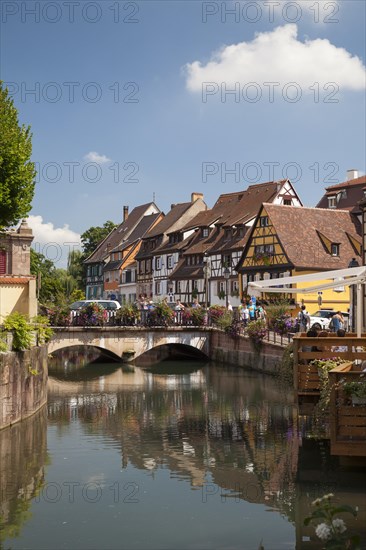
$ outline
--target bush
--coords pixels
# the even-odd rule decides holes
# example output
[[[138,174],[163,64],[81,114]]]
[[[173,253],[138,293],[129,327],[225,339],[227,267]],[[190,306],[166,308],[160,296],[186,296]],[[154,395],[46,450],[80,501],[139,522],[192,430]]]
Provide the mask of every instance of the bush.
[[[0,339],[0,352],[6,352],[8,351],[8,347],[6,342],[2,339]]]
[[[46,313],[50,322],[50,326],[70,326],[70,319],[71,313],[69,307],[65,306],[55,306],[46,309]]]
[[[228,331],[228,330],[231,326],[233,322],[233,313],[234,312],[225,310],[224,314],[220,317],[217,319],[216,324],[221,330]]]
[[[195,326],[202,326],[205,324],[206,320],[206,312],[204,308],[200,307],[195,307],[197,308],[192,308],[190,309],[192,318],[192,324]]]
[[[291,386],[293,385],[293,371],[294,367],[293,350],[293,343],[290,343],[285,349],[282,358],[280,365],[279,364],[278,376],[281,382],[286,385]]]
[[[287,314],[283,314],[278,317],[271,320],[268,325],[270,329],[277,333],[281,335],[285,335],[291,332],[295,332],[296,320],[291,317],[291,316]]]
[[[86,305],[79,310],[79,320],[81,325],[86,326],[103,326],[106,320],[107,316],[107,311],[100,305],[94,302],[93,302]]]
[[[125,326],[132,326],[136,324],[140,319],[140,310],[136,304],[126,304],[116,311],[116,319],[120,325]]]
[[[5,330],[12,332],[13,336],[13,344],[12,349],[15,351],[19,351],[31,348],[33,338],[32,337],[32,328],[31,324],[27,320],[26,316],[18,312],[14,312],[5,318],[4,323],[3,323]]]
[[[148,310],[148,324],[151,326],[167,326],[173,323],[174,319],[174,313],[170,307],[164,302],[158,302],[155,306],[153,310]]]
[[[263,340],[267,333],[266,325],[264,320],[260,319],[253,321],[249,322],[246,328],[246,333],[256,348],[260,348]]]
[[[50,326],[50,321],[48,317],[42,315],[38,315],[32,319],[32,323],[36,326],[34,328],[36,332],[37,336],[38,345],[42,345],[48,342],[51,338],[53,334],[53,330]]]
[[[269,327],[271,327],[271,323],[272,323],[277,319],[282,317],[288,315],[289,307],[289,302],[281,300],[279,300],[279,302],[275,304],[271,304],[267,306],[266,307],[266,311],[267,319]]]
[[[228,312],[224,306],[214,305],[209,308],[209,314],[212,324],[217,325],[218,325],[219,320]]]

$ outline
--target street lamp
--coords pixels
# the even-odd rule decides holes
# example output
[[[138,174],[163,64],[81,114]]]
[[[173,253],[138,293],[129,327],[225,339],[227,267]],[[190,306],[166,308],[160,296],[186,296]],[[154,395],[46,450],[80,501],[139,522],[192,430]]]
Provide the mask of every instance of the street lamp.
[[[350,323],[351,327],[350,327],[352,332],[356,331],[355,330],[355,322],[356,316],[355,316],[357,304],[356,303],[356,291],[354,283],[352,286],[350,297],[350,315],[351,321]],[[349,263],[348,268],[360,267],[359,266],[359,264],[356,258],[352,258],[352,259]]]
[[[206,252],[205,252],[204,257],[204,265],[203,269],[204,273],[205,289],[205,310],[207,310],[209,299],[208,291],[209,291],[208,285],[208,281],[210,273],[210,268],[209,259]]]
[[[230,271],[228,267],[225,267],[223,273],[225,280],[226,287],[225,291],[226,301],[226,309],[228,309],[228,283],[230,276]]]

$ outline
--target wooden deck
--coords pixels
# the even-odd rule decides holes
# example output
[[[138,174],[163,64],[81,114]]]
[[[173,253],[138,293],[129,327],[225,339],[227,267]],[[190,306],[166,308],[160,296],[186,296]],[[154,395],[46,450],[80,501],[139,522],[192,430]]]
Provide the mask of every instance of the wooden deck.
[[[338,456],[359,457],[366,457],[366,406],[353,406],[350,400],[342,390],[342,380],[351,381],[357,379],[361,376],[361,362],[366,360],[366,333],[359,339],[352,333],[341,339],[331,332],[328,337],[315,337],[309,338],[304,334],[298,334],[294,336],[294,388],[300,415],[303,414],[310,415],[319,399],[320,392],[318,371],[316,367],[309,364],[313,359],[329,359],[337,357],[344,358],[344,362],[329,373],[331,387],[332,387],[330,407],[329,411],[330,429],[331,453]],[[342,351],[337,351],[338,347],[342,347]]]
[[[342,382],[354,381],[366,377],[366,373],[352,371],[346,372],[340,372],[335,369],[329,372],[331,386],[330,419],[330,430],[331,454],[342,456],[359,456],[366,457],[366,405],[353,405],[350,398],[346,396],[342,388]]]

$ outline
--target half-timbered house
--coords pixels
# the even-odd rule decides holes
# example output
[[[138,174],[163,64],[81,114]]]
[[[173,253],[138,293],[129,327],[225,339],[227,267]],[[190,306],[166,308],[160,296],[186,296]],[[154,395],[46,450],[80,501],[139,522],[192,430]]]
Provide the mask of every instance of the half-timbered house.
[[[360,201],[366,197],[366,175],[359,176],[357,170],[347,170],[347,181],[327,187],[326,186],[325,193],[317,205],[318,208],[349,210],[359,223],[355,225],[357,230],[361,235],[362,209],[360,206]]]
[[[290,204],[294,206],[302,206],[301,201],[289,180],[284,180],[277,182],[269,182],[249,186],[246,190],[238,192],[220,195],[212,209],[200,214],[189,223],[183,230],[195,230],[195,235],[181,245],[181,258],[176,268],[171,275],[171,279],[175,284],[175,296],[188,304],[196,295],[201,303],[214,304],[225,304],[227,299],[235,306],[239,305],[241,296],[238,277],[235,268],[238,262],[247,239],[249,230],[263,202],[273,202],[277,204]]]
[[[302,203],[289,179],[275,182],[269,182],[252,185],[240,193],[233,193],[220,196],[214,208],[224,206],[224,214],[217,224],[217,232],[216,239],[210,247],[208,253],[208,260],[211,267],[210,288],[210,294],[214,303],[225,303],[227,292],[229,300],[234,307],[240,304],[241,295],[238,277],[235,267],[239,260],[248,237],[249,231],[263,202],[269,203],[296,206],[302,206]],[[228,278],[224,278],[224,271],[229,269]]]
[[[110,262],[112,249],[113,250],[129,238],[131,234],[144,216],[160,213],[158,207],[152,202],[135,207],[129,215],[128,210],[128,206],[123,206],[123,220],[121,224],[110,232],[108,236],[100,242],[91,255],[86,259],[84,263],[86,267],[86,299],[97,299],[110,297],[118,292],[119,277],[119,273],[114,273],[115,281],[110,280],[109,270],[105,271],[105,265]],[[103,288],[106,281],[108,288]]]
[[[161,300],[167,296],[171,295],[172,289],[169,285],[169,276],[174,268],[178,257],[179,243],[182,239],[181,229],[193,218],[200,212],[207,209],[202,193],[192,193],[190,202],[175,204],[171,204],[171,209],[166,215],[153,229],[148,232],[143,240],[140,250],[136,257],[138,265],[137,274],[137,294],[145,295],[149,297],[153,300]],[[172,246],[169,248],[169,241]]]
[[[136,302],[137,263],[135,258],[140,248],[142,240],[146,233],[156,225],[165,216],[160,212],[158,213],[153,213],[143,216],[128,238],[126,239],[111,251],[110,258],[104,267],[104,289],[110,299],[114,294],[121,304],[132,303]]]
[[[240,260],[236,268],[240,275],[240,283],[245,295],[248,282],[346,268],[353,257],[361,257],[361,240],[355,228],[355,221],[349,211],[314,208],[300,208],[266,203],[263,204],[250,232]],[[321,294],[322,307],[345,311],[349,306],[349,294],[348,287],[342,287],[341,283],[337,289],[324,290]],[[311,313],[318,309],[319,293],[296,294],[298,304],[304,301]],[[291,294],[291,286],[283,287],[283,297],[295,301],[295,294]],[[269,299],[267,294],[262,298]],[[316,286],[315,282],[310,285]]]

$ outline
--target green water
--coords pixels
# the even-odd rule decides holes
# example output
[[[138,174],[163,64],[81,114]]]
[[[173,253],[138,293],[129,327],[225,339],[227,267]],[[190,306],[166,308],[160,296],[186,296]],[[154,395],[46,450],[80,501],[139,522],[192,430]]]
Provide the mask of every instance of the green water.
[[[307,419],[298,419],[291,391],[283,389],[275,380],[250,371],[190,361],[163,363],[151,370],[123,367],[119,364],[93,364],[85,366],[61,361],[50,369],[48,406],[32,418],[0,433],[1,481],[1,548],[8,549],[201,549],[258,549],[261,541],[265,549],[318,548],[313,529],[303,526],[303,519],[309,511],[311,501],[329,491],[335,492],[342,502],[359,506],[359,517],[348,526],[365,537],[366,512],[364,471],[341,469],[329,455],[326,441],[315,445],[309,439]]]

